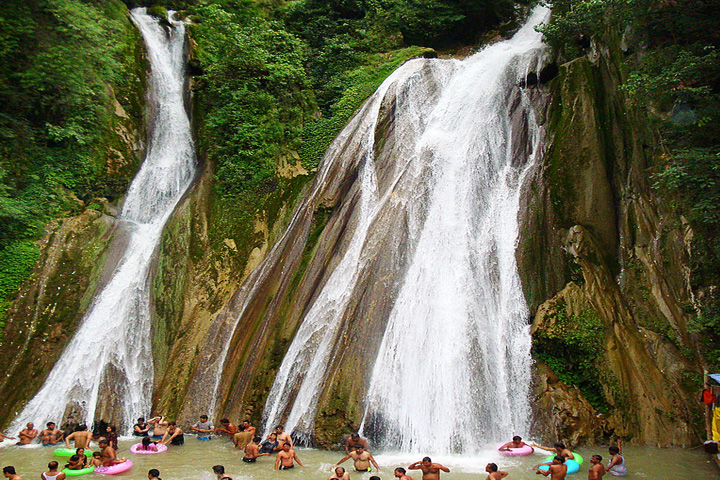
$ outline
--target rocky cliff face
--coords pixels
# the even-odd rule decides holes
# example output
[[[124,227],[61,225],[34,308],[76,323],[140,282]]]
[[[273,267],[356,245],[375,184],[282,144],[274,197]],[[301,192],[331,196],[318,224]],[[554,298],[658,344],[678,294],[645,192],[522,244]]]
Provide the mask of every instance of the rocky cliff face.
[[[533,324],[534,350],[538,362],[536,389],[536,432],[552,442],[559,438],[572,444],[615,436],[646,444],[673,445],[697,443],[700,431],[693,399],[700,366],[694,342],[686,327],[691,299],[687,275],[686,229],[681,219],[669,214],[650,189],[649,181],[653,152],[648,150],[651,138],[618,88],[621,77],[618,59],[608,51],[598,51],[560,66],[560,75],[547,86],[553,93],[546,126],[550,136],[544,161],[527,187],[518,258],[526,296],[535,313]]]

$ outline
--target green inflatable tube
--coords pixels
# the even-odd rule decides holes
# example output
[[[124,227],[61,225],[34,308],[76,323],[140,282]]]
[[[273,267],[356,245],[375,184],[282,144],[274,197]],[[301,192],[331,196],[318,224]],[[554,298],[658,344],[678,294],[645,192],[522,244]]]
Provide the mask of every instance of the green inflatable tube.
[[[54,455],[61,457],[69,457],[76,454],[77,449],[73,448],[57,448],[53,450]],[[85,456],[92,457],[92,451],[89,449],[85,449]]]
[[[582,456],[579,454],[573,451],[574,459],[578,464],[578,465],[582,465],[584,460]],[[552,462],[553,458],[557,455],[548,455],[544,460],[544,462]]]
[[[78,476],[87,474],[92,473],[95,469],[94,465],[86,468],[77,470],[73,470],[66,468],[62,469],[61,472],[66,474],[66,476]]]

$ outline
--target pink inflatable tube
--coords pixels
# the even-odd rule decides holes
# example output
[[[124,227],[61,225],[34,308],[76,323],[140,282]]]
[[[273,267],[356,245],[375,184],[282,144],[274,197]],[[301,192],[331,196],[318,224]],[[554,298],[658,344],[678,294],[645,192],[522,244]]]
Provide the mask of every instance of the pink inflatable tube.
[[[147,450],[143,449],[141,443],[131,445],[130,451],[135,454],[155,454],[164,452],[168,449],[167,445],[161,444],[150,444],[149,449]]]
[[[94,471],[96,473],[111,475],[123,472],[129,470],[133,465],[132,461],[126,460],[127,461],[108,467],[96,467]]]
[[[500,454],[507,456],[524,456],[532,454],[534,451],[534,449],[528,445],[518,448],[511,448],[506,451],[499,451]],[[505,445],[500,443],[496,448],[497,449]]]

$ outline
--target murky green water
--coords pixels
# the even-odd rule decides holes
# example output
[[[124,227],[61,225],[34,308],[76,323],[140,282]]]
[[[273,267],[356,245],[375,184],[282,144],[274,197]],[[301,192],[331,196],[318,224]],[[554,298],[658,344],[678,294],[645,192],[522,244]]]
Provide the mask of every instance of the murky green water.
[[[136,455],[129,452],[129,447],[137,440],[124,440],[120,442],[119,456],[125,456],[131,459],[135,465],[129,471],[113,476],[122,479],[144,480],[150,468],[159,468],[163,480],[215,480],[210,467],[217,464],[224,465],[228,475],[237,480],[283,479],[287,480],[326,479],[331,475],[331,465],[342,458],[342,453],[300,448],[296,451],[305,468],[298,467],[293,470],[277,472],[273,470],[274,457],[262,457],[254,465],[241,462],[242,452],[234,450],[229,440],[216,438],[209,442],[201,442],[188,435],[185,446],[169,448],[168,452],[155,455]],[[720,478],[717,467],[710,462],[710,457],[699,449],[665,449],[627,446],[624,451],[630,473],[625,479],[669,480],[704,480]],[[485,479],[484,469],[487,462],[495,462],[504,470],[510,472],[509,479],[536,479],[545,478],[534,474],[530,467],[542,460],[544,455],[536,454],[526,457],[503,457],[490,450],[474,456],[453,456],[432,458],[452,469],[450,473],[441,475],[444,480]],[[35,480],[46,469],[47,463],[53,459],[52,449],[39,446],[25,447],[9,446],[7,440],[0,449],[0,464],[15,466],[19,474],[26,480]],[[379,475],[383,480],[393,479],[392,471],[399,466],[407,467],[410,463],[421,459],[422,455],[387,453],[378,453],[375,457],[381,468]],[[595,449],[583,448],[577,451],[586,458],[596,453],[607,457],[607,447],[599,447]],[[587,465],[584,464],[578,473],[569,475],[568,479],[587,479]],[[367,480],[372,474],[350,472],[353,480]],[[95,474],[91,474],[80,478],[87,480],[98,480],[111,477]],[[351,462],[347,461],[344,466],[351,470]],[[413,476],[419,480],[422,476],[416,472]]]

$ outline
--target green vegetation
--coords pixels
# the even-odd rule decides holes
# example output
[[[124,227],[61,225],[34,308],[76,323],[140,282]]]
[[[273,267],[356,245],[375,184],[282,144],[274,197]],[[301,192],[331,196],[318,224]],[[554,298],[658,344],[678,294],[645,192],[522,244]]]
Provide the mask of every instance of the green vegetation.
[[[611,410],[601,385],[607,383],[600,364],[605,348],[605,326],[595,311],[587,310],[578,315],[569,315],[564,304],[558,306],[558,310],[548,326],[536,332],[533,339],[533,352],[536,357],[546,363],[563,383],[578,387],[584,396],[595,409],[606,414]]]
[[[656,144],[647,146],[651,155],[654,187],[659,197],[679,214],[685,216],[693,228],[692,287],[701,294],[703,312],[694,322],[694,327],[706,348],[705,357],[710,364],[720,368],[720,297],[717,291],[720,279],[720,38],[716,33],[716,19],[720,17],[720,3],[713,0],[681,0],[660,2],[653,0],[555,0],[552,23],[542,28],[549,41],[568,59],[581,55],[591,39],[618,49],[620,36],[624,34],[628,46],[623,67],[625,78],[623,88],[629,101],[646,113],[647,124],[656,132]]]

